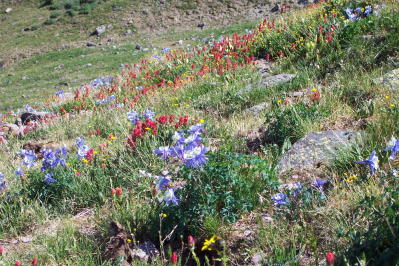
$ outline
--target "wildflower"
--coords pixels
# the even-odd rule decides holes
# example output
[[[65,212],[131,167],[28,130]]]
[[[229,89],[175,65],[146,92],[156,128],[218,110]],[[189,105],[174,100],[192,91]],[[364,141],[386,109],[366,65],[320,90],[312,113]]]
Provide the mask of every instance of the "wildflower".
[[[16,260],[15,264],[14,265],[16,266],[20,266],[21,264],[19,260]]]
[[[353,176],[349,176],[349,177],[345,179],[345,181],[350,182],[351,182],[355,181],[358,177],[355,175],[351,175]]]
[[[2,256],[4,254],[5,250],[4,246],[2,245],[0,245],[0,256]]]
[[[157,149],[154,149],[153,152],[157,155],[164,160],[165,160],[171,156],[171,150],[169,146],[162,146]]]
[[[391,154],[389,158],[390,160],[394,160],[396,156],[396,153],[399,152],[399,142],[396,138],[392,136],[390,142],[388,144],[389,146],[384,150],[387,151],[391,151]]]
[[[392,169],[392,176],[397,177],[398,177],[398,171],[394,169],[393,171]]]
[[[279,207],[279,206],[287,204],[286,197],[287,196],[283,193],[278,193],[274,195],[273,195],[271,199],[273,200],[273,205]]]
[[[195,240],[193,236],[189,235],[188,238],[188,246],[190,247],[194,247],[195,245]]]
[[[104,163],[103,163],[99,166],[102,168],[106,168],[106,164]]]
[[[127,113],[127,116],[128,120],[134,124],[140,120],[138,114],[138,113],[133,110],[133,111]]]
[[[30,150],[21,149],[20,154],[23,158],[23,159],[22,163],[26,166],[27,166],[28,169],[34,166],[37,159],[36,155],[35,155],[34,151]]]
[[[202,145],[197,147],[196,147],[191,150],[184,152],[183,159],[184,162],[187,167],[199,168],[202,165],[206,163],[207,158],[205,154],[206,153],[210,150],[206,147]]]
[[[111,194],[114,195],[116,194],[116,189],[115,188],[111,188]]]
[[[114,190],[116,190],[116,195],[121,196],[123,192],[122,188],[118,187]]]
[[[189,130],[187,132],[191,134],[194,133],[201,133],[203,130],[203,125],[204,127],[203,123],[199,123],[201,124],[195,124],[197,125],[190,126]]]
[[[42,181],[49,185],[53,183],[57,182],[57,180],[53,178],[52,173],[47,173],[45,176],[44,180]]]
[[[201,119],[198,121],[202,124],[205,123],[205,120]]]
[[[326,255],[326,259],[327,265],[333,265],[335,261],[335,256],[334,252],[327,252]]]
[[[81,160],[83,158],[85,158],[90,149],[86,144],[85,146],[84,138],[82,137],[80,137],[76,139],[76,144],[78,148],[78,153],[77,151],[78,157],[78,159]]]
[[[155,185],[156,190],[163,190],[169,187],[170,180],[170,176],[161,176],[159,177],[158,178],[156,182]]]
[[[167,214],[163,213],[162,214],[161,212],[160,217],[165,218],[167,217]]]
[[[166,53],[170,52],[170,48],[166,47],[161,50],[162,53]]]
[[[76,171],[75,174],[76,176],[80,176],[82,174],[80,172]]]
[[[171,263],[176,264],[178,261],[178,257],[176,253],[174,252],[173,251],[171,258],[170,259]]]
[[[20,177],[25,175],[23,171],[22,172],[22,168],[18,168],[15,172],[16,175]]]
[[[165,191],[163,199],[165,201],[166,205],[167,206],[171,205],[169,204],[178,205],[179,201],[179,199],[175,196],[173,188],[170,188]]]
[[[142,116],[146,118],[146,119],[153,120],[155,115],[155,111],[154,113],[152,110],[148,109],[143,112]]]
[[[371,174],[374,174],[375,170],[379,169],[378,168],[378,158],[375,154],[377,153],[374,151],[373,151],[369,158],[369,159],[361,161],[356,161],[356,163],[363,164],[365,164],[369,166]]]
[[[215,235],[213,235],[209,240],[205,240],[205,241],[201,250],[202,251],[209,250],[207,251],[212,251],[212,249],[218,239],[219,241],[220,239],[221,238]]]
[[[316,179],[312,185],[312,186],[321,190],[323,190],[326,186],[328,183],[328,181],[326,180],[320,179]]]
[[[32,260],[32,265],[37,265],[38,260],[35,256]]]

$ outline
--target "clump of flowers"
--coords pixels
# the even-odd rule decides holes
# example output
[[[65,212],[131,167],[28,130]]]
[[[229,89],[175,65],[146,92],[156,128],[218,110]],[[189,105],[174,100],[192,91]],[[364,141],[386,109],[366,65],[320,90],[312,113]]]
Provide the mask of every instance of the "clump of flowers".
[[[34,166],[37,159],[37,158],[33,150],[28,150],[22,149],[19,154],[23,159],[22,164],[26,166],[29,169],[33,167]]]
[[[201,249],[201,251],[210,251],[215,250],[216,246],[216,243],[222,239],[218,236],[214,235],[209,239],[204,241],[203,245]]]
[[[170,176],[168,171],[163,171],[161,175],[155,177],[154,186],[155,184],[154,194],[155,194],[159,193],[160,197],[159,198],[160,201],[164,201],[166,205],[166,206],[173,205],[178,205],[180,200],[175,195],[175,189],[171,183],[171,176]]]
[[[346,13],[348,19],[352,21],[355,21],[359,19],[367,16],[371,14],[372,14],[372,8],[371,6],[367,6],[363,8],[361,8],[359,7],[354,9],[348,8],[345,9],[345,13]]]
[[[184,131],[179,132],[175,132],[173,136],[174,146],[162,146],[152,151],[157,155],[164,160],[172,157],[176,158],[183,163],[188,167],[198,168],[207,162],[207,158],[206,153],[210,150],[202,144],[202,140],[201,135],[203,131],[203,124],[197,124],[190,127],[188,131],[187,131],[190,135],[185,138],[184,135]]]
[[[84,137],[80,137],[76,139],[76,146],[78,147],[77,156],[78,154],[78,159],[84,161],[84,162],[88,162],[92,160],[94,156],[94,150],[87,145],[85,144]]]
[[[285,205],[287,205],[289,203],[287,198],[286,194],[282,193],[277,193],[271,197],[272,201],[273,201],[273,205],[279,207]]]
[[[0,191],[4,191],[7,187],[7,186],[6,182],[4,178],[4,174],[0,172]]]
[[[390,157],[389,158],[390,160],[394,160],[396,156],[396,155],[399,151],[399,142],[396,138],[392,136],[390,142],[388,143],[388,147],[386,147],[385,151],[390,151],[391,153]]]

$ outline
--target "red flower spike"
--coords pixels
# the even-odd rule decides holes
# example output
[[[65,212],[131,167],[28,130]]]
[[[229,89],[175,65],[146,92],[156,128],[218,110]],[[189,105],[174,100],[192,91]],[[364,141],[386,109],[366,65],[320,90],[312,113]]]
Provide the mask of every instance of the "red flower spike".
[[[4,246],[0,245],[0,256],[2,256],[4,254],[5,250]]]
[[[178,257],[176,253],[174,252],[173,251],[171,258],[170,259],[171,263],[176,264],[178,261]]]
[[[16,260],[15,265],[16,266],[20,266],[21,264],[22,263],[18,260]]]
[[[116,189],[115,188],[111,188],[111,194],[114,195],[116,194]]]
[[[38,260],[35,256],[32,260],[32,265],[37,265],[38,261]]]
[[[333,265],[335,262],[335,256],[334,252],[327,252],[326,255],[326,259],[327,265]]]
[[[116,195],[121,196],[123,192],[122,188],[118,187],[114,190],[116,190]]]

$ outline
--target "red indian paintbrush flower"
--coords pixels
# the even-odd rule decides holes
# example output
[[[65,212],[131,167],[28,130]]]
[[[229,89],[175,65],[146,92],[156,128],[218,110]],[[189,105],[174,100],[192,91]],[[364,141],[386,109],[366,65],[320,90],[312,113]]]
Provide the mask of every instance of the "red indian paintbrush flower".
[[[170,259],[171,263],[176,264],[178,261],[178,257],[176,253],[174,252],[173,251],[171,258]]]
[[[4,246],[0,245],[0,256],[2,256],[3,255],[5,250]]]
[[[38,260],[35,256],[32,260],[32,265],[37,265]]]
[[[333,265],[335,261],[335,256],[334,252],[327,252],[326,255],[326,259],[327,265]]]

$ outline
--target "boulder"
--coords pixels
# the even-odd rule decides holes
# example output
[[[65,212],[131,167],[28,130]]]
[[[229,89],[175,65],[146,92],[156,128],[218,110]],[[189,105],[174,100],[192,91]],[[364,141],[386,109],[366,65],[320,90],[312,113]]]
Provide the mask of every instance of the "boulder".
[[[5,13],[10,13],[12,10],[12,8],[6,8],[5,11]]]
[[[387,73],[381,77],[374,79],[374,83],[380,85],[387,87],[393,91],[396,92],[399,90],[399,68],[397,68]]]
[[[283,154],[278,163],[277,168],[280,177],[290,174],[301,176],[303,175],[309,178],[320,175],[322,174],[323,166],[327,166],[333,162],[337,158],[337,154],[341,151],[348,148],[360,140],[361,134],[358,132],[342,130],[328,130],[330,131],[318,132],[312,132],[307,135],[295,143],[288,151]]]
[[[258,114],[269,106],[269,104],[267,103],[260,103],[260,104],[253,106],[244,110],[243,113],[246,114],[255,115],[253,116],[260,115]]]
[[[294,74],[277,74],[279,75],[269,76],[262,79],[262,84],[265,86],[269,87],[284,83],[290,82],[292,79],[296,77],[296,75]]]
[[[102,25],[97,27],[96,28],[92,35],[96,35],[99,36],[103,34],[104,32],[105,34],[106,29],[106,25]]]

